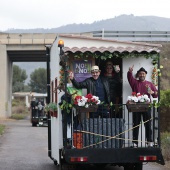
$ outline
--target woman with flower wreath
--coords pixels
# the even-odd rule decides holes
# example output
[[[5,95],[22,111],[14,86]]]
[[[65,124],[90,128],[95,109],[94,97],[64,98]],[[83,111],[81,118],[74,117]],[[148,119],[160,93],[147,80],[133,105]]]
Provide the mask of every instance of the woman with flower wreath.
[[[72,83],[75,87],[79,89],[81,88],[85,88],[87,89],[87,93],[90,94],[95,95],[93,96],[98,96],[101,103],[108,104],[110,103],[110,92],[109,83],[107,79],[108,78],[102,77],[100,75],[101,70],[99,70],[99,67],[95,65],[96,66],[92,66],[91,71],[92,77],[88,78],[81,82],[77,82],[74,77],[73,72],[70,72],[70,73],[69,77]],[[99,117],[99,116],[103,118],[107,118],[110,116],[109,113],[108,107],[104,107],[104,105],[100,105],[98,108],[97,112],[91,112],[90,115],[91,118],[95,118]]]
[[[148,95],[148,96],[151,100],[151,95],[153,98],[157,98],[158,97],[158,93],[156,87],[150,82],[146,80],[146,77],[147,71],[142,67],[138,70],[136,74],[136,78],[134,78],[132,74],[134,65],[131,67],[129,67],[129,72],[128,70],[127,75],[128,81],[131,87],[133,92],[142,94],[143,95]],[[151,121],[147,121],[151,119],[151,111],[149,108],[147,112],[137,112],[133,113],[133,139],[134,147],[138,147],[138,143],[139,125],[141,121],[141,116],[143,117],[143,121],[147,123],[143,124],[145,125],[146,141],[147,139],[148,146],[153,146],[152,133],[151,125]]]

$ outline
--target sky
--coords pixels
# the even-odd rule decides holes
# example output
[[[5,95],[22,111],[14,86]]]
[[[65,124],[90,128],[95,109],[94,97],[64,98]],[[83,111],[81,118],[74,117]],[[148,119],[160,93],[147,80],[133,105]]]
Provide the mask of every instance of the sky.
[[[124,14],[129,15],[133,14],[135,16],[157,16],[161,17],[170,18],[169,0],[0,0],[0,31],[4,31],[10,29],[21,29],[42,28],[47,29],[56,28],[64,25],[76,23],[77,24],[83,23],[88,23],[90,24],[96,21],[98,21],[113,18]]]

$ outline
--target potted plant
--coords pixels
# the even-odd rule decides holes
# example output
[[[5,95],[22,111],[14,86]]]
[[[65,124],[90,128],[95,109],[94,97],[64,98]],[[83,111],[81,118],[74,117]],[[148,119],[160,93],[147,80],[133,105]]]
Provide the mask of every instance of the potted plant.
[[[88,94],[85,96],[76,96],[75,99],[74,104],[76,108],[79,112],[84,112],[82,111],[89,112],[96,112],[98,108],[98,105],[101,104],[101,100],[100,102],[99,97],[95,96],[91,95],[93,94]]]
[[[129,112],[145,112],[149,109],[150,103],[150,97],[149,99],[148,95],[141,95],[140,93],[132,92],[132,95],[130,96],[128,96],[126,105]]]
[[[52,116],[57,117],[57,115],[58,107],[56,103],[53,102],[49,103],[49,104],[45,106],[45,110],[48,112],[49,111],[51,115]]]

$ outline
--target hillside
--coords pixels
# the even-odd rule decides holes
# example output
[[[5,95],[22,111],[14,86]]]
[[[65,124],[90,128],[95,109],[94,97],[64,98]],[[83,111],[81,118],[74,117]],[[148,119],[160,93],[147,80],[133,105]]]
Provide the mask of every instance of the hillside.
[[[117,31],[169,31],[170,29],[170,18],[166,18],[154,16],[143,16],[125,15],[121,15],[113,18],[108,19],[104,20],[96,21],[90,24],[74,24],[76,23],[60,26],[62,27],[47,29],[40,28],[30,29],[10,29],[4,32],[13,33],[76,33],[85,32],[98,31],[104,29],[104,30]]]

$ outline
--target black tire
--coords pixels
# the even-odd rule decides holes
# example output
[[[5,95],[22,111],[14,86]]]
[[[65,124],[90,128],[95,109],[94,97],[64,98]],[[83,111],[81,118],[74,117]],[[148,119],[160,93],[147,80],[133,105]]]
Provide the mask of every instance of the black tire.
[[[73,164],[69,164],[66,163],[58,165],[58,170],[77,170],[77,165]]]
[[[54,161],[54,165],[58,165],[58,163],[55,159]]]
[[[94,165],[98,168],[96,169],[104,169],[105,168],[107,164],[101,163],[97,164]]]
[[[143,164],[141,163],[136,163],[132,164],[134,163],[130,164],[131,163],[127,164],[124,166],[124,170],[143,170]]]
[[[135,170],[143,170],[143,163],[136,163],[135,166]]]
[[[67,164],[65,160],[66,159],[61,159],[60,157],[60,162],[58,166],[58,170],[67,170],[68,169]]]
[[[32,127],[36,126],[35,125],[35,123],[32,123]]]

